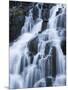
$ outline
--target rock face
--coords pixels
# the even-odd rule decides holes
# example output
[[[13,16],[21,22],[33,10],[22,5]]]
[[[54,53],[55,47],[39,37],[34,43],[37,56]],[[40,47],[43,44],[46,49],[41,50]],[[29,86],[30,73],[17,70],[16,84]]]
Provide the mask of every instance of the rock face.
[[[24,24],[26,14],[27,15],[28,15],[28,11],[31,7],[33,4],[28,2],[27,3],[23,2],[22,4],[22,2],[14,1],[10,1],[9,4],[9,35],[10,39],[9,37],[9,42],[13,42],[16,38],[17,40],[17,38],[21,33],[21,29]]]
[[[52,59],[52,76],[55,77],[56,75],[56,49],[53,45],[51,53]]]
[[[65,56],[66,54],[66,40],[62,40],[61,44],[61,48]]]
[[[38,8],[34,7],[33,10],[33,20],[36,20],[39,14],[37,13],[39,13]]]
[[[45,56],[49,54],[51,43],[50,42],[46,44],[45,49]]]
[[[25,20],[24,16],[12,16],[14,15],[10,16],[10,27],[9,25],[10,29],[10,33],[9,34],[10,38],[10,42],[14,41],[20,34],[22,25],[25,23],[21,22]]]
[[[21,33],[21,29],[24,24],[25,19],[25,15],[26,17],[28,15],[28,11],[32,8],[33,8],[33,18],[35,21],[38,16],[38,12],[39,13],[37,9],[37,8],[34,7],[36,3],[32,2],[34,3],[30,2],[24,2],[14,1],[10,1],[9,4],[9,42],[12,42],[18,38],[18,35],[19,37]],[[56,5],[54,4],[43,4],[42,15],[43,22],[42,27],[42,31],[47,28],[47,24],[49,16],[50,8],[51,10],[52,6]],[[40,3],[39,6],[40,8]]]
[[[52,86],[53,78],[51,77],[47,77],[46,79],[46,83],[47,87]]]
[[[38,37],[35,38],[28,43],[28,47],[30,52],[34,55],[38,52]]]
[[[49,76],[50,75],[54,77],[56,76],[56,48],[53,46],[51,50],[50,56],[48,56],[46,61],[45,66],[46,66],[45,69],[47,72],[46,74],[45,72],[45,77]],[[50,66],[51,67],[48,66],[49,64]]]

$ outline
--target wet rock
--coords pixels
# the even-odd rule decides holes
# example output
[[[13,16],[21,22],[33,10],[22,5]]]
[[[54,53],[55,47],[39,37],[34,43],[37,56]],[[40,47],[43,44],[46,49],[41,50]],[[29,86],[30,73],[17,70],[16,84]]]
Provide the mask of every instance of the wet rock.
[[[9,41],[10,43],[17,39],[18,37],[18,35],[19,37],[21,33],[21,29],[24,24],[26,14],[27,16],[29,11],[29,9],[34,5],[30,2],[25,2],[27,3],[23,2],[15,1],[10,1],[9,4]]]
[[[51,62],[51,56],[47,56],[47,58],[45,60],[45,78],[48,76],[52,75],[52,72],[51,67],[52,69]]]
[[[47,22],[49,21],[45,20],[47,21],[43,21],[42,26],[41,32],[42,31],[44,31],[47,27]]]
[[[38,49],[38,38],[37,37],[35,38],[28,43],[28,47],[30,52],[34,55],[39,51],[37,51]]]
[[[37,7],[34,7],[33,10],[33,19],[36,20],[38,18],[39,12]]]
[[[45,47],[45,55],[48,55],[50,50],[51,44],[50,42],[46,44]]]
[[[33,58],[34,58],[32,53],[30,52],[29,54],[30,60],[31,65],[33,62]]]
[[[59,9],[56,13],[57,16],[59,13],[62,13],[62,11],[60,7]]]
[[[55,77],[56,75],[56,49],[53,45],[51,52],[52,64],[52,76]]]
[[[21,28],[23,24],[24,26],[24,22],[25,18],[24,16],[13,16],[13,14],[10,18],[10,24],[9,28],[10,30],[9,37],[9,41],[12,42],[16,39],[18,38],[18,37],[21,33]]]
[[[46,85],[47,87],[52,86],[53,80],[54,79],[50,76],[49,75],[46,79]]]
[[[50,76],[50,75],[54,77],[56,76],[56,48],[54,47],[53,46],[50,54],[46,59],[45,61],[46,61],[45,65],[45,69],[46,73],[45,72],[45,77]]]
[[[61,48],[63,52],[64,55],[66,55],[66,40],[62,40],[61,44]]]
[[[43,21],[48,21],[50,12],[50,9],[56,4],[43,4],[42,17]]]
[[[54,47],[53,46],[50,54],[50,56],[48,56],[45,64],[46,68],[45,67],[46,72],[45,75],[46,77],[50,75],[52,75],[54,78],[56,75],[56,48]]]

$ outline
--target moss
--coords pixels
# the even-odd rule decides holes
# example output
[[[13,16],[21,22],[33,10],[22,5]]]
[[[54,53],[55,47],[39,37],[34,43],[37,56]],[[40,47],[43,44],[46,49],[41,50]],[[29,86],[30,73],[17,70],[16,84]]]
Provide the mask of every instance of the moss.
[[[24,15],[24,12],[21,10],[15,12],[15,16],[20,16]]]

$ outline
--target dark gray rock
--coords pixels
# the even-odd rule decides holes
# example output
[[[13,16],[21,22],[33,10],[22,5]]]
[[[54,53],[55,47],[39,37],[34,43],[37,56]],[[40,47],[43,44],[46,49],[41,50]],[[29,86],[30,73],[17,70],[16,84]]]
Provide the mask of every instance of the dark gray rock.
[[[36,20],[38,18],[39,12],[37,7],[34,7],[33,10],[33,20]]]
[[[64,55],[66,55],[66,40],[62,40],[61,44],[61,48],[63,52]]]
[[[51,42],[48,42],[45,47],[45,56],[49,54],[50,49],[51,45]]]
[[[38,49],[38,37],[35,37],[33,40],[29,41],[28,46],[30,52],[34,55],[39,51],[37,51]]]
[[[52,76],[55,77],[56,75],[56,49],[53,45],[51,52],[52,65]]]
[[[47,76],[51,76],[52,74],[52,72],[51,67],[52,69],[51,64],[51,56],[47,56],[47,58],[45,60],[45,79]]]
[[[45,30],[47,27],[48,20],[44,20],[42,24],[42,27],[41,32]]]
[[[62,11],[60,7],[59,9],[56,13],[57,16],[59,13],[62,13]]]
[[[54,79],[50,76],[49,75],[46,79],[46,85],[47,87],[52,86],[53,80]]]
[[[9,36],[9,41],[12,42],[21,34],[21,28],[24,24],[25,17],[23,16],[13,16],[13,14],[10,18],[10,23],[9,27],[10,31]]]
[[[45,77],[50,76],[51,76],[55,77],[56,75],[56,48],[53,46],[50,54],[45,61],[46,61],[45,64],[45,68],[46,74],[45,72]]]

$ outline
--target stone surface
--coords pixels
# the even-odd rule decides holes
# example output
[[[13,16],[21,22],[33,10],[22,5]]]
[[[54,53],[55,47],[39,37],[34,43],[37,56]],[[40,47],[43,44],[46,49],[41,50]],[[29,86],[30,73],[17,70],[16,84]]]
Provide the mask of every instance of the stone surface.
[[[49,75],[46,79],[46,85],[47,87],[52,86],[53,78],[50,76]]]
[[[52,61],[52,76],[55,77],[56,75],[56,49],[53,45],[51,53]]]
[[[34,55],[37,53],[38,47],[38,38],[37,37],[33,39],[34,40],[29,41],[28,46],[30,52]]]

